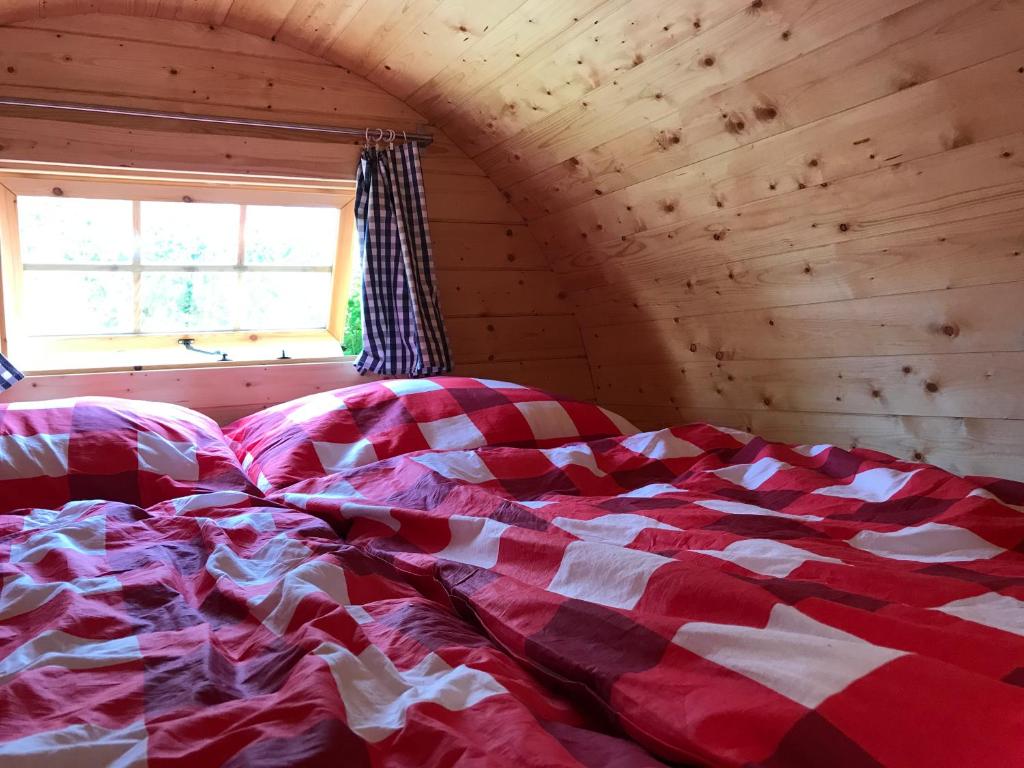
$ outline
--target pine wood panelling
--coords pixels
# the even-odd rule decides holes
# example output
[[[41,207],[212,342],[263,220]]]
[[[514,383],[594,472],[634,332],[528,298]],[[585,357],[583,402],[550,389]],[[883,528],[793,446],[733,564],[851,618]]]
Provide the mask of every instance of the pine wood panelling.
[[[724,312],[808,304],[1020,281],[1024,262],[1024,208],[993,215],[943,223],[919,229],[842,242],[739,261],[721,261],[709,254],[698,254],[673,269],[652,274],[641,305],[620,285],[604,282],[596,272],[573,273],[573,281],[588,285],[573,293],[581,320],[586,327],[677,317],[692,317]]]
[[[360,74],[383,87],[358,107],[400,128],[430,121],[448,133],[427,154],[431,215],[442,289],[460,316],[449,319],[457,349],[479,364],[543,379],[543,371],[593,395],[589,378],[579,375],[587,353],[600,400],[647,427],[697,417],[757,430],[780,439],[871,446],[969,471],[1021,476],[1024,419],[1015,394],[1024,386],[1024,222],[1024,2],[1017,0],[579,0],[569,3],[510,0],[484,4],[455,0],[236,0],[227,9],[223,0],[10,0],[0,11],[0,21],[22,21],[33,30],[11,44],[27,72],[5,74],[7,48],[0,44],[0,92],[92,97],[158,108],[172,98],[195,110],[341,118]],[[0,161],[54,156],[116,156],[120,131],[131,128],[137,141],[124,163],[158,162],[162,153],[151,126],[101,126],[71,137],[0,118]],[[297,173],[318,177],[316,146],[271,137],[200,136],[193,155],[174,153],[179,164],[217,159],[240,173],[277,173],[291,161]],[[157,35],[153,20],[69,19],[60,45],[29,45],[61,30],[57,16],[85,11],[190,18],[209,26]],[[213,47],[234,59],[221,76],[200,72],[194,95],[165,70]],[[121,79],[131,66],[140,78],[109,94],[81,79],[83,70]],[[83,59],[100,38],[132,40],[124,55]],[[340,165],[352,150],[333,145],[322,156]],[[221,25],[266,37],[247,49],[244,36]],[[559,272],[560,288],[544,279],[546,262]],[[539,314],[504,318],[516,306]],[[507,200],[527,219],[533,240]],[[318,55],[348,70],[330,70]]]
[[[617,361],[627,363],[655,360],[683,364],[695,360],[761,360],[830,357],[863,357],[883,353],[891,356],[961,352],[1024,351],[1024,282],[994,285],[739,312],[585,329],[584,334],[590,359],[595,366]]]
[[[1004,419],[1024,419],[1024,399],[1020,395],[1020,383],[1024,375],[1024,352],[1001,352],[993,353],[835,357],[690,362],[683,365],[649,364],[605,364],[594,368],[595,386],[601,400],[639,405],[654,401],[697,408],[744,408],[757,411],[843,412],[880,415],[895,413],[918,416],[941,416]]]
[[[937,140],[946,146],[977,140],[969,127],[980,126],[993,117],[992,100],[1003,98],[1008,82],[947,94],[931,81],[1019,48],[1023,11],[1019,3],[964,2],[960,0],[933,0],[917,4],[830,44],[750,79],[731,82],[722,90],[686,104],[674,113],[572,156],[571,162],[556,164],[509,187],[517,204],[531,218],[587,201],[606,200],[612,192],[665,174],[681,185],[708,164],[699,162],[725,153],[724,159],[774,169],[773,181],[779,193],[795,188],[799,182],[820,184],[850,162],[879,161],[910,150],[919,156]],[[745,153],[729,152],[778,134],[798,136],[804,155],[793,162],[763,144]],[[852,114],[846,111],[899,92],[903,98],[883,101],[888,113],[880,123],[878,105]],[[833,134],[813,128],[799,132],[791,130],[827,118]],[[976,74],[976,70],[962,78],[938,81],[956,86]],[[769,194],[769,184],[749,185],[750,191]],[[729,167],[728,175],[744,176],[743,167]],[[857,127],[860,133],[851,140],[843,131]],[[910,122],[918,133],[897,133]],[[804,165],[808,160],[825,159],[814,167]],[[698,162],[685,173],[672,173]],[[894,138],[900,149],[890,146]]]

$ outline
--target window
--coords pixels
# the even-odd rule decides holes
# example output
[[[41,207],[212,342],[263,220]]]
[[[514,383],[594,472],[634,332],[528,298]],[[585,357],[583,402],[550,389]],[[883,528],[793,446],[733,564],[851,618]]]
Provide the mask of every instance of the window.
[[[351,191],[234,186],[225,182],[193,188],[188,181],[156,184],[69,179],[1,178],[10,209],[4,217],[4,314],[11,344],[29,370],[72,370],[146,367],[340,357],[345,338],[353,348],[360,337],[357,294],[353,296],[353,259]],[[187,349],[179,340],[192,338],[191,347],[218,354],[207,355]]]

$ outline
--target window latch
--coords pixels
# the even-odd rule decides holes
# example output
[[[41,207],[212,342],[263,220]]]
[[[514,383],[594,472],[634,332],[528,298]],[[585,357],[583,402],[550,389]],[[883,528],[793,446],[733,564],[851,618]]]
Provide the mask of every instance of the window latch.
[[[201,349],[194,346],[195,339],[190,337],[182,337],[177,340],[177,343],[181,345],[187,350],[201,354],[215,356],[219,356],[221,362],[228,362],[229,358],[227,352],[217,351],[213,351]]]

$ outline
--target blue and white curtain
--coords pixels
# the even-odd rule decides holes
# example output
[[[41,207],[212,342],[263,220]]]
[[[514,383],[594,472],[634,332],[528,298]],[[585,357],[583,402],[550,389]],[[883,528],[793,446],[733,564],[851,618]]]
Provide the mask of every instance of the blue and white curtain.
[[[426,211],[425,197],[418,144],[410,141],[393,148],[364,148],[357,176],[355,212],[362,257],[363,350],[355,365],[359,371],[413,377],[436,375],[452,371],[452,360],[444,321],[440,311]]]
[[[16,383],[24,378],[22,373],[12,365],[7,358],[0,354],[0,391],[9,389],[15,385]]]

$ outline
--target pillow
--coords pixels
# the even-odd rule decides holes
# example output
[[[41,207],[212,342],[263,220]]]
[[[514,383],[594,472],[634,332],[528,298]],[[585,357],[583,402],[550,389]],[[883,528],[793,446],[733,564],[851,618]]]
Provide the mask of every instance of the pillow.
[[[424,450],[462,450],[485,446],[556,447],[567,443],[633,434],[639,431],[623,418],[593,404],[559,397],[536,389],[505,382],[463,377],[382,380],[300,398],[243,418],[224,430],[249,476],[262,491],[278,490],[299,481],[355,467],[401,454]]]
[[[147,506],[166,500],[203,492],[232,490],[255,493],[215,422],[198,413],[176,405],[99,397],[84,397],[62,400],[0,404],[0,514],[23,508],[57,508],[71,501],[97,499]]]

